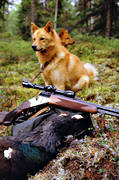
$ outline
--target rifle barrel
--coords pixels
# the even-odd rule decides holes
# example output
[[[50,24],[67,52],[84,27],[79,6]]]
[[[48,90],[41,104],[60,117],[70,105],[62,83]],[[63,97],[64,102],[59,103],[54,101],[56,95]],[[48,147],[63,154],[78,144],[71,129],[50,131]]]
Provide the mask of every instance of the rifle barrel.
[[[102,114],[106,114],[112,116],[118,117],[119,119],[119,113],[112,112],[104,110],[98,109],[98,112]]]
[[[108,107],[107,107],[100,105],[92,103],[86,102],[82,100],[76,99],[79,101],[87,103],[85,104],[94,105],[96,108],[97,106],[98,112],[99,112],[103,114],[105,114],[113,116],[119,117],[119,110],[114,108]]]

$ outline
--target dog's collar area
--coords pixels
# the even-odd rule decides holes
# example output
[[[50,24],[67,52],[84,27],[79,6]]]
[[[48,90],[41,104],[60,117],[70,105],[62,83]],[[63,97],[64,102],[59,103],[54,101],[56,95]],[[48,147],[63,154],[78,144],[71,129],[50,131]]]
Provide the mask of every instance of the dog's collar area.
[[[47,67],[50,62],[48,62],[48,61],[44,63],[41,68],[41,73],[43,73],[44,69]]]
[[[41,73],[43,73],[44,69],[50,64],[56,55],[56,54],[52,56],[50,60],[45,62],[42,66],[41,69]]]

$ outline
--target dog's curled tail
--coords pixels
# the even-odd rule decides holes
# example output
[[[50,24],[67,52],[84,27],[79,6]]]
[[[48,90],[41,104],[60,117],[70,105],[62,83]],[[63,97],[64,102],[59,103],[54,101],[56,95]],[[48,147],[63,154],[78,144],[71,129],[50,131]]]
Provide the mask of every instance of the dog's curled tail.
[[[89,63],[85,63],[84,66],[87,71],[90,78],[90,82],[92,82],[98,80],[98,76],[97,78],[98,75],[98,72],[94,65],[93,65]]]

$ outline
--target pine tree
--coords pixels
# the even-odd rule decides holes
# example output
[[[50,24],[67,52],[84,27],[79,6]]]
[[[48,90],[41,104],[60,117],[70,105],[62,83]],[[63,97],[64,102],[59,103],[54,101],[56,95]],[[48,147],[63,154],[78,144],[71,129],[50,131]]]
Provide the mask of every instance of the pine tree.
[[[119,7],[117,3],[119,2],[118,0],[80,0],[78,2],[77,10],[78,14],[77,26],[80,30],[82,32],[89,32],[95,34],[100,34],[104,36],[109,36],[107,37],[114,35],[115,32],[117,32],[116,29],[119,23],[118,24],[119,20]]]

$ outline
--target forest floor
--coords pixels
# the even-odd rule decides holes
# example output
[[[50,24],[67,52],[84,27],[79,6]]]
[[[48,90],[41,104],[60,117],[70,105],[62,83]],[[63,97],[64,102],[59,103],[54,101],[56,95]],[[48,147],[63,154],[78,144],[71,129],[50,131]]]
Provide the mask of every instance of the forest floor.
[[[91,115],[94,128],[92,136],[86,136],[81,139],[76,139],[72,138],[66,145],[63,149],[60,149],[60,151],[56,158],[50,162],[47,166],[34,177],[28,179],[41,180],[80,180],[78,179],[96,180],[100,179],[107,180],[115,180],[119,179],[119,118],[114,117],[110,116],[104,116],[105,126],[100,124],[100,118],[99,114]],[[27,80],[33,83],[45,85],[39,72],[40,70],[40,64],[39,64],[36,56],[31,47],[31,42],[24,41],[19,38],[14,37],[8,33],[3,33],[5,34],[0,34],[1,43],[0,44],[0,111],[9,111],[18,106],[23,102],[36,95],[40,92],[37,90],[26,89],[22,87],[22,80]],[[87,89],[84,89],[75,94],[83,100],[106,106],[107,106],[119,109],[119,39],[111,39],[100,37],[95,37],[87,35],[83,35],[76,33],[78,35],[72,34],[73,41],[74,39],[76,43],[68,48],[71,52],[80,57],[82,62],[88,62],[94,64],[98,71],[98,80]],[[4,136],[11,134],[11,127],[0,126],[0,135]]]

